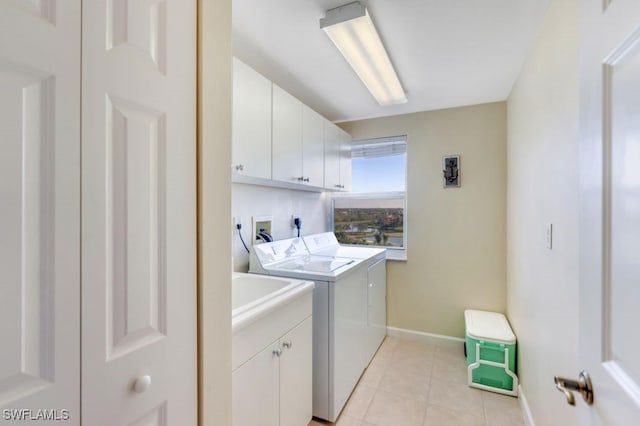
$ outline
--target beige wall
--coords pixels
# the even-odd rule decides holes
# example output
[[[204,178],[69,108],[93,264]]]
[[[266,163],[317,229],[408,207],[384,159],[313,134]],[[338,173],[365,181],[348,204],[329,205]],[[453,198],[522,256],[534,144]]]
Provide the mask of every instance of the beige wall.
[[[557,374],[576,378],[580,368],[577,362],[578,310],[578,146],[577,142],[578,114],[578,20],[576,0],[552,0],[532,49],[508,100],[508,311],[511,322],[518,338],[519,377],[536,425],[576,425],[576,410],[567,405],[563,396],[553,388],[552,377]],[[553,222],[553,249],[545,248],[545,225]]]
[[[390,261],[388,269],[388,326],[463,338],[464,332],[463,310],[471,308],[504,312],[506,307],[505,264],[506,185],[505,181],[506,105],[502,102],[481,105],[351,122],[340,125],[356,139],[407,134],[408,261]],[[460,154],[462,182],[461,188],[447,189],[442,188],[442,156]]]
[[[229,167],[231,163],[231,89],[232,85],[231,66],[231,0],[198,0],[199,24],[199,71],[198,130],[199,152],[198,160],[199,202],[198,214],[199,234],[198,248],[199,342],[199,424],[203,426],[231,425],[231,250],[221,249],[219,236],[220,224],[228,224],[231,213],[231,187]]]

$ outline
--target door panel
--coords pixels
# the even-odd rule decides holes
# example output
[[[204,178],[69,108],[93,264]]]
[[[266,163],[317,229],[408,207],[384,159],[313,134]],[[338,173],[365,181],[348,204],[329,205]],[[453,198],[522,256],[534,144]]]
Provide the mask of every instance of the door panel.
[[[640,110],[640,85],[637,78],[640,68],[640,3],[628,0],[605,2],[593,0],[581,4],[582,9],[581,48],[582,62],[580,144],[581,158],[580,327],[581,343],[579,368],[590,372],[594,390],[594,406],[580,405],[580,425],[633,424],[640,414],[640,370],[637,365],[640,345],[636,338],[636,325],[640,319],[636,303],[640,298],[638,254],[640,247],[637,238],[640,227],[640,177],[638,166],[640,159],[640,126],[637,121]]]
[[[57,2],[43,0],[38,2],[8,1],[0,3],[0,170],[0,270],[3,274],[0,289],[0,339],[0,409],[48,409],[56,417],[69,417],[69,424],[79,424],[79,389],[80,315],[79,306],[80,284],[79,186],[80,140],[80,1]]]
[[[313,389],[312,376],[312,318],[309,317],[280,339],[280,346],[283,352],[280,358],[280,419],[279,426],[296,426],[308,424],[312,417],[312,393]]]
[[[337,130],[340,141],[339,155],[340,183],[342,191],[349,192],[351,191],[352,170],[351,149],[351,137],[349,134],[338,128]]]
[[[236,58],[233,58],[233,70],[232,159],[234,167],[233,172],[243,175],[268,179],[272,178],[272,83],[254,70]]]
[[[83,422],[92,425],[165,424],[196,424],[195,208],[195,1],[143,0],[139,1],[105,0],[85,3],[83,9],[83,328]],[[144,374],[151,377],[151,385],[142,393],[134,392],[135,380]]]
[[[336,125],[324,119],[324,188],[331,190],[336,190],[340,188],[340,140]]]
[[[605,331],[608,337],[609,357],[638,384],[640,383],[640,366],[636,363],[640,352],[640,341],[629,337],[628,323],[640,324],[640,312],[637,305],[640,300],[640,286],[636,285],[640,274],[640,265],[637,254],[640,253],[640,244],[637,237],[640,226],[640,123],[640,82],[637,78],[640,74],[640,31],[629,40],[632,46],[610,61],[608,76],[605,81],[605,93],[609,93],[611,108],[610,172],[611,176],[610,227],[608,231],[610,243],[609,262],[610,274],[608,286],[609,295],[606,308],[610,312]]]
[[[233,426],[279,426],[279,368],[280,358],[273,353],[280,349],[280,343],[276,342],[267,346],[264,350],[236,369],[232,374],[232,380],[233,384],[232,395]]]
[[[324,139],[323,126],[324,118],[319,114],[311,109],[307,106],[303,104],[303,156],[302,163],[303,175],[307,178],[310,185],[317,186],[323,186],[324,170]]]
[[[302,164],[302,103],[277,85],[273,84],[273,91],[272,150],[273,171],[272,179],[292,183],[302,183],[303,173]]]
[[[159,339],[166,334],[166,278],[163,260],[166,256],[166,225],[164,216],[166,192],[166,139],[164,115],[117,99],[107,98],[107,142],[109,153],[109,163],[107,167],[107,182],[111,187],[110,198],[109,233],[112,237],[112,279],[108,283],[109,325],[113,331],[110,335],[109,359],[114,358]]]

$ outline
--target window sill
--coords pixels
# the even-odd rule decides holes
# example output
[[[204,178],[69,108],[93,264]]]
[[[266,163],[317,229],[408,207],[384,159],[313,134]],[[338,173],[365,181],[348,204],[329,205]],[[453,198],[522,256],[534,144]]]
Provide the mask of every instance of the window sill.
[[[400,261],[406,262],[407,260],[406,250],[401,250],[387,249],[386,252],[386,258],[387,260]]]

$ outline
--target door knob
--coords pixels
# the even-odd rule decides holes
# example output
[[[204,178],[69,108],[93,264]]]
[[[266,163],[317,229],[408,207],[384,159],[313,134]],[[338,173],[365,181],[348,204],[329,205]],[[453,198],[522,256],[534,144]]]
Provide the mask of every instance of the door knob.
[[[579,375],[579,377],[577,381],[564,378],[558,376],[554,376],[554,380],[557,390],[564,393],[565,396],[569,405],[575,406],[575,399],[573,391],[579,392],[582,396],[585,402],[589,405],[593,405],[594,396],[592,384],[588,372],[582,371]]]
[[[141,393],[147,390],[151,383],[151,377],[148,375],[144,375],[139,377],[135,380],[135,381],[133,385],[133,390],[137,393]]]

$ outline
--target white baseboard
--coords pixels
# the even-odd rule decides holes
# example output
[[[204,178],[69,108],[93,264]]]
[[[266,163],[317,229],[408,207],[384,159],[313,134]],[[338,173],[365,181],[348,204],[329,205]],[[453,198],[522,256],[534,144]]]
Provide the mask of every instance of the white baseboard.
[[[461,338],[423,332],[405,329],[387,326],[387,335],[393,337],[409,340],[419,341],[432,344],[453,343],[461,343],[465,340]]]
[[[536,426],[529,406],[521,385],[518,385],[518,397],[520,404],[524,420],[526,426]]]

